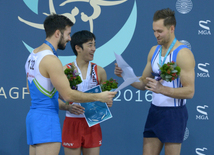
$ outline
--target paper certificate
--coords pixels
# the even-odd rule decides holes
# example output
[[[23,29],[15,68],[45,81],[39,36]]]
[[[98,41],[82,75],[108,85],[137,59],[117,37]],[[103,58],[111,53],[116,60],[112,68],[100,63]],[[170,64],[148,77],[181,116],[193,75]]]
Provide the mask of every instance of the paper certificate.
[[[81,106],[85,108],[85,112],[84,115],[87,122],[89,126],[90,127],[97,124],[109,119],[112,118],[112,115],[106,103],[100,102],[101,101],[97,101],[95,102],[81,103]],[[100,93],[101,91],[100,85],[97,86],[92,88],[84,92],[87,93]]]
[[[124,82],[116,89],[115,90],[116,92],[126,87],[135,82],[140,82],[139,79],[141,77],[137,77],[134,72],[132,68],[128,65],[122,57],[122,56],[119,55],[115,53],[116,61],[118,65],[123,71],[123,73],[121,74],[124,80]]]

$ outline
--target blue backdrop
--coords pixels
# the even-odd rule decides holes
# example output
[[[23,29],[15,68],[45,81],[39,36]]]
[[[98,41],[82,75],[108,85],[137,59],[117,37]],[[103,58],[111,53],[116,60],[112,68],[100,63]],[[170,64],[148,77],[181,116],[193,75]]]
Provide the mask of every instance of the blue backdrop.
[[[111,77],[118,79],[119,83],[124,82],[118,78],[113,74],[115,58],[113,52],[120,54],[133,69],[136,75],[141,76],[143,70],[145,66],[148,52],[152,46],[157,44],[156,40],[153,34],[152,25],[153,14],[157,10],[169,7],[176,12],[177,26],[175,32],[177,39],[187,45],[192,51],[195,57],[196,62],[195,73],[196,71],[195,90],[195,94],[193,99],[187,101],[187,106],[189,113],[189,119],[185,135],[181,153],[183,155],[210,155],[214,153],[214,146],[213,119],[214,109],[212,97],[213,90],[213,68],[212,59],[214,55],[213,48],[213,23],[214,19],[213,12],[214,0],[208,0],[144,0],[70,0],[73,2],[60,0],[49,0],[44,1],[40,0],[0,0],[0,29],[1,33],[0,44],[0,72],[1,70],[0,80],[0,155],[23,155],[28,154],[28,146],[26,140],[25,118],[30,107],[30,96],[27,92],[26,87],[26,78],[24,66],[30,50],[42,44],[45,38],[45,33],[43,29],[42,24],[47,15],[53,12],[66,15],[76,23],[72,29],[72,34],[77,31],[85,29],[89,30],[95,34],[97,38],[96,42],[97,46],[94,62],[105,68],[109,79]],[[102,123],[101,124],[103,135],[103,144],[101,147],[101,155],[138,155],[142,154],[143,137],[143,130],[151,99],[151,92],[145,91],[140,91],[129,86],[120,91],[114,102],[113,107],[110,109],[114,117]],[[64,51],[57,51],[63,64],[73,61],[74,57],[73,53],[69,44]],[[59,115],[62,127],[65,115],[65,111],[60,111]],[[63,148],[61,148],[60,155],[64,154]]]

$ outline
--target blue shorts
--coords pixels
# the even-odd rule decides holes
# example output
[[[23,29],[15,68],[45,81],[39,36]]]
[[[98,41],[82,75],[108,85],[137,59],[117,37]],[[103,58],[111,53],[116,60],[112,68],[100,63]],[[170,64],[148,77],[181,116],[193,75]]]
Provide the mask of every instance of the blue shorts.
[[[29,145],[33,145],[41,143],[56,142],[61,142],[61,131],[59,118],[57,112],[49,111],[41,111],[33,109],[31,109],[28,113],[26,118],[26,122],[27,140],[27,144]]]
[[[186,105],[179,107],[158,107],[152,104],[151,105],[147,119],[145,126],[144,133],[144,138],[159,138],[159,140],[163,143],[182,143],[183,141],[186,127],[188,118],[188,114],[187,110]]]

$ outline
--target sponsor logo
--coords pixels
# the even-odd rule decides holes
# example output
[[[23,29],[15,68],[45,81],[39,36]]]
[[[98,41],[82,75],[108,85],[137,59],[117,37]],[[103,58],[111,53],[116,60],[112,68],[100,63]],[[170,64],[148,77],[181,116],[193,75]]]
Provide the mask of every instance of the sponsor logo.
[[[186,14],[190,12],[192,10],[193,6],[193,4],[191,0],[177,0],[176,4],[176,8],[178,12],[182,14]]]
[[[196,148],[196,151],[195,151],[197,155],[206,155],[204,152],[208,149],[204,147],[202,148]],[[202,152],[203,152],[203,153],[202,154]]]
[[[200,20],[199,22],[199,26],[204,29],[200,30],[198,30],[198,35],[211,35],[210,27],[207,25],[212,21],[208,20],[204,21]]]
[[[183,141],[184,139],[184,142],[187,138],[188,140],[189,134],[189,130],[186,126],[184,137]]]
[[[204,110],[209,107],[206,105],[203,106],[197,106],[197,108],[196,108],[199,113],[200,113],[200,115],[196,115],[196,120],[209,120],[208,115],[208,113]]]
[[[63,145],[66,146],[73,146],[75,144],[73,143],[65,143],[64,141]]]
[[[210,77],[208,69],[204,68],[208,66],[206,65],[210,65],[211,64],[207,63],[202,64],[204,63],[199,63],[198,65],[198,69],[202,72],[201,73],[197,73],[197,77],[204,77],[202,78],[208,77],[209,78]]]
[[[100,146],[102,144],[102,140],[100,140],[99,143]]]

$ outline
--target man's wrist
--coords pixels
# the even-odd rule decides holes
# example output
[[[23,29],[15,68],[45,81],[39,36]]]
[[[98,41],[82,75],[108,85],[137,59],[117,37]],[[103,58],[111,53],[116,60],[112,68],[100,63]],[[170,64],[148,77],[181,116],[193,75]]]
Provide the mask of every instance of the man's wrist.
[[[67,111],[70,111],[72,108],[72,104],[68,104],[67,107]]]
[[[92,95],[94,95],[93,99],[94,97],[94,101],[101,101],[100,94],[102,93],[95,93]]]

